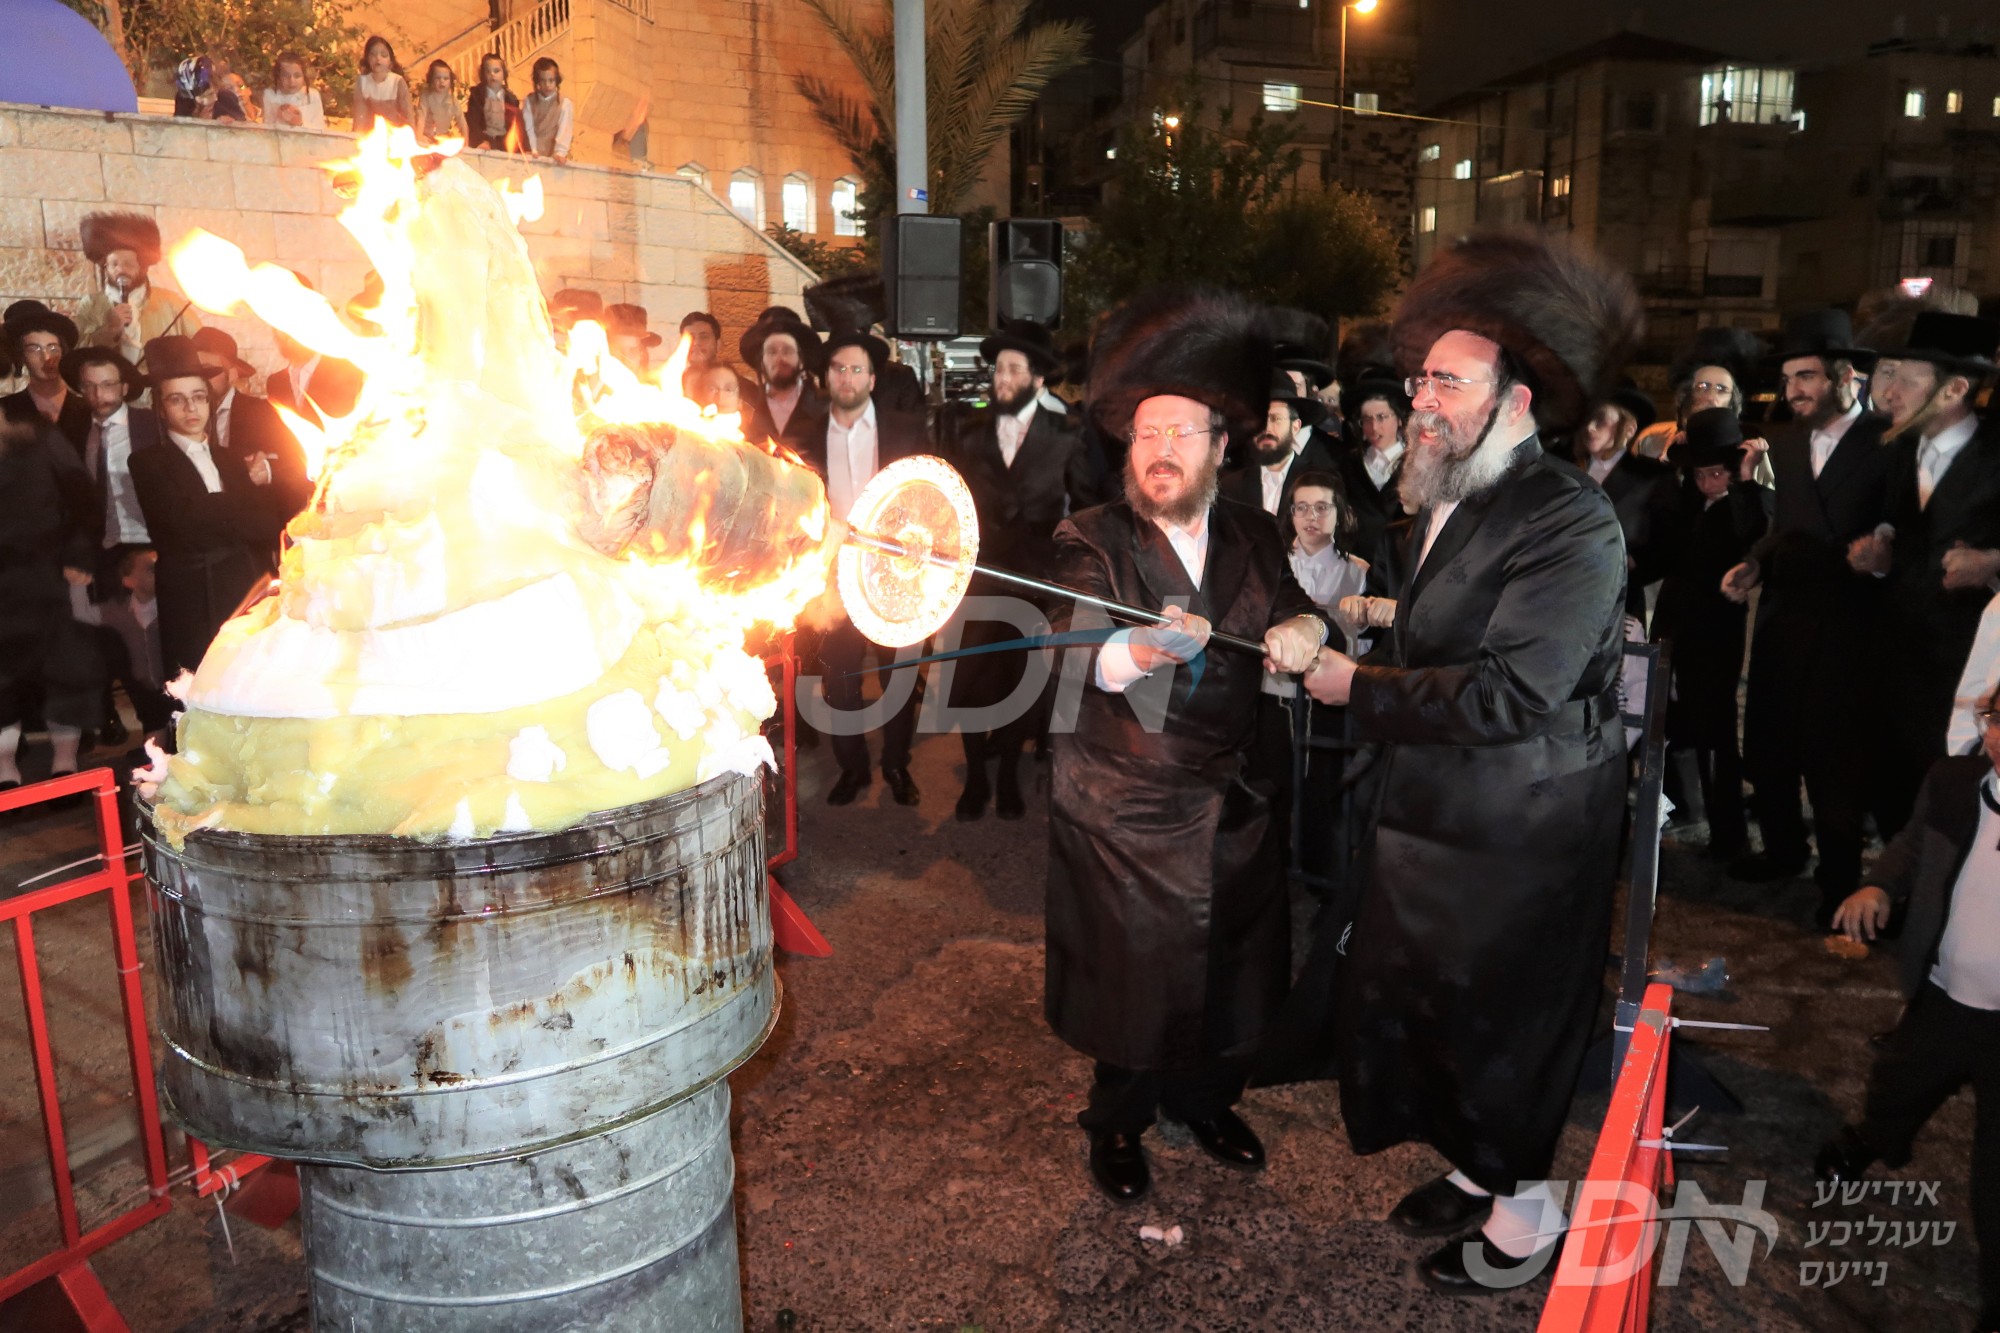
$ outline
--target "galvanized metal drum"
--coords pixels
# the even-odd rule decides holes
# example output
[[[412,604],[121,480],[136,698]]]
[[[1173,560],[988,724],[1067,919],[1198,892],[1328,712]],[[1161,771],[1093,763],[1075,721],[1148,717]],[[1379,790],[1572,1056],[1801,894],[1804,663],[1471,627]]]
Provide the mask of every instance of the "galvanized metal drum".
[[[173,1118],[205,1141],[287,1158],[380,1168],[433,1167],[521,1156],[637,1121],[713,1084],[760,1046],[776,1015],[759,782],[731,773],[658,801],[604,813],[562,831],[432,843],[389,837],[282,837],[199,830],[175,850],[144,826],[162,996],[163,1096]]]
[[[607,1133],[523,1158],[434,1172],[305,1166],[299,1171],[316,1328],[379,1333],[718,1333],[743,1326],[731,1186],[727,1085],[720,1082],[673,1106]]]

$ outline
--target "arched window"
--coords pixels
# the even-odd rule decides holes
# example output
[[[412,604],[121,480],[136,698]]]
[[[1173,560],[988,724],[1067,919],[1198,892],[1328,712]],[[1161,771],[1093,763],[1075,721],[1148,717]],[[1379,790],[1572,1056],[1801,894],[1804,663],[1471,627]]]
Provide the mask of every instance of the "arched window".
[[[742,168],[733,173],[729,182],[728,201],[731,209],[752,225],[761,229],[763,224],[763,200],[760,176],[753,170]]]
[[[863,221],[858,215],[858,181],[853,178],[840,178],[834,182],[831,192],[830,205],[833,217],[833,235],[841,237],[857,237],[864,233]]]
[[[802,233],[811,233],[816,230],[814,212],[814,196],[811,178],[803,173],[793,173],[785,178],[782,185],[782,207],[784,227]]]
[[[679,177],[693,182],[704,189],[709,188],[709,177],[707,169],[698,162],[691,161],[680,166],[676,173]]]

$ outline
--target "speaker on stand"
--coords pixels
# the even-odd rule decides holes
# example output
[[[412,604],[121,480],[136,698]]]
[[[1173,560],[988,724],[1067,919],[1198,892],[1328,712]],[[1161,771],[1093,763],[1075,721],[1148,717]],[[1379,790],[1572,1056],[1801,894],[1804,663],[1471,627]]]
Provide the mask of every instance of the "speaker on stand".
[[[885,325],[891,336],[906,340],[947,340],[959,336],[961,317],[961,221],[958,217],[921,214],[896,214],[883,218],[882,269],[887,308]]]
[[[1007,320],[1029,320],[1052,330],[1060,327],[1062,310],[1063,226],[1055,219],[1001,219],[989,224],[990,271],[989,288],[989,317],[995,329]]]

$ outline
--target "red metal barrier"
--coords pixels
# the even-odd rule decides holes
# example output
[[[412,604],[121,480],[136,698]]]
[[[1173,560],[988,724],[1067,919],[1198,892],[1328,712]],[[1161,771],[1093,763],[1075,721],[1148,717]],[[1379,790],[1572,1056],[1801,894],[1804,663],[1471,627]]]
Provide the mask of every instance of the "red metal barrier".
[[[117,783],[110,769],[99,768],[0,793],[0,813],[79,794],[91,799],[100,843],[100,868],[83,876],[0,901],[0,921],[12,922],[60,1229],[62,1247],[0,1280],[0,1303],[43,1281],[55,1282],[85,1328],[96,1333],[127,1328],[88,1266],[91,1255],[170,1210],[169,1184],[148,1037],[117,802]],[[86,1232],[82,1230],[71,1172],[33,925],[33,914],[103,892],[110,907],[114,951],[149,1195],[145,1201]]]
[[[1641,1333],[1648,1326],[1655,1246],[1659,1236],[1658,1193],[1673,1183],[1672,1160],[1663,1135],[1673,989],[1657,982],[1647,987],[1585,1181],[1572,1201],[1570,1226],[1537,1333]]]
[[[786,633],[765,658],[767,669],[777,672],[779,681],[775,688],[779,702],[782,736],[782,752],[779,775],[783,814],[784,848],[767,858],[767,871],[797,859],[799,834],[797,787],[796,702],[797,662],[794,633]],[[831,957],[831,945],[773,875],[767,877],[775,944],[788,952],[813,957]]]

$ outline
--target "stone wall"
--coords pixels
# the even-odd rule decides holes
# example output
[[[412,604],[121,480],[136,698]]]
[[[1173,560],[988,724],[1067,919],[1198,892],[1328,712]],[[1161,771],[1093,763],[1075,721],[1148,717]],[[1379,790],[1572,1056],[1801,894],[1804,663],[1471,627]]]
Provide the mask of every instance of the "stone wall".
[[[71,312],[100,280],[78,247],[77,222],[84,213],[107,209],[154,215],[169,246],[192,226],[202,226],[240,245],[252,262],[271,260],[298,271],[338,302],[359,291],[368,266],[364,253],[335,219],[341,206],[320,163],[351,155],[346,135],[0,105],[0,305],[30,297]],[[545,293],[564,287],[594,288],[608,302],[641,303],[670,347],[684,313],[706,308],[722,319],[726,349],[768,303],[800,305],[801,291],[815,276],[702,188],[679,178],[590,166],[534,164],[508,155],[471,152],[465,157],[490,180],[541,177],[547,203],[543,218],[522,226]],[[255,319],[217,321],[236,335],[246,358],[264,370],[279,365],[268,329]],[[163,264],[155,275],[162,287],[174,285]]]

